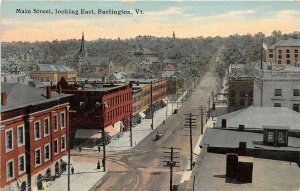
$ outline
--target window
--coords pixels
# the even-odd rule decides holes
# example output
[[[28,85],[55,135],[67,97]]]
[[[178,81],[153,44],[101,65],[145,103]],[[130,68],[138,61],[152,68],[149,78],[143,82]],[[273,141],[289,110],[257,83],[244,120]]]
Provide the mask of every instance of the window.
[[[290,54],[288,54],[287,53],[286,58],[290,58]]]
[[[54,131],[57,131],[58,129],[58,122],[57,115],[55,115],[54,118]]]
[[[35,150],[35,167],[42,165],[41,164],[41,152],[40,148],[39,148]]]
[[[282,52],[282,50],[279,50],[280,55]]]
[[[278,59],[282,59],[282,55],[280,55],[279,54]]]
[[[267,139],[268,137],[268,142],[274,142],[274,132],[272,131],[268,131],[268,135]]]
[[[299,58],[298,57],[298,54],[295,54],[295,59]]]
[[[281,60],[278,60],[278,64],[281,64]]]
[[[19,171],[19,175],[25,172],[25,163],[26,165],[25,160],[25,155],[21,155],[20,157],[19,155],[18,165]]]
[[[50,155],[51,157],[50,152],[50,144],[46,144],[44,147],[44,152],[45,160],[44,158],[45,162],[46,162],[50,160]]]
[[[35,122],[34,125],[35,139],[36,140],[40,139],[41,137],[40,126],[40,122]]]
[[[299,112],[299,106],[300,104],[293,104],[293,110],[297,112]]]
[[[290,50],[288,49],[286,49],[286,53],[290,53]]]
[[[269,54],[269,58],[273,58],[273,54]]]
[[[65,135],[61,137],[61,149],[62,151],[66,149],[66,142],[65,138],[66,140],[65,136]]]
[[[65,112],[62,112],[60,118],[61,116],[61,128],[65,128]]]
[[[235,97],[235,90],[230,90],[229,95],[229,97]]]
[[[274,107],[281,107],[281,103],[274,103]]]
[[[275,96],[282,96],[282,89],[275,89]]]
[[[245,106],[245,99],[240,99],[240,106]]]
[[[50,132],[49,123],[49,118],[45,118],[47,119],[44,119],[44,137],[48,136]]]
[[[287,64],[290,64],[290,60],[287,60]]]
[[[5,132],[6,144],[6,152],[8,152],[12,150],[13,150],[13,131],[14,130],[10,129]]]
[[[294,53],[297,54],[298,53],[298,49],[294,50]]]
[[[293,92],[293,96],[300,96],[300,89],[294,89]]]
[[[240,92],[240,97],[245,97],[245,95],[246,95],[244,90],[243,90],[241,91]]]
[[[58,139],[55,139],[54,144],[54,154],[58,154]]]
[[[284,132],[278,132],[278,143],[284,143]]]
[[[7,181],[8,181],[14,178],[14,162],[15,161],[11,160],[7,162],[6,165],[6,171]]]
[[[18,133],[18,146],[23,146],[24,144],[25,135],[24,130],[24,126],[22,125],[23,126],[19,126],[17,131]]]

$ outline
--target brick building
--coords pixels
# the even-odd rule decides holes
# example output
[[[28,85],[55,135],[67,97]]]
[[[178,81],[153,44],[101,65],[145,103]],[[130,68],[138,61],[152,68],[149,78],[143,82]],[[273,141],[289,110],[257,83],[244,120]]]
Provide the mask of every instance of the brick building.
[[[99,134],[103,127],[104,127],[106,133],[111,137],[115,136],[119,133],[128,130],[131,124],[132,106],[132,86],[129,84],[123,85],[110,83],[88,82],[89,81],[82,82],[78,82],[74,84],[69,84],[63,80],[58,83],[62,88],[62,92],[75,95],[70,100],[70,118],[71,136],[75,136],[76,139],[88,139],[89,135],[86,134],[94,132]]]
[[[295,39],[291,38],[287,40],[281,40],[267,48],[266,59],[266,61],[271,63],[272,65],[283,66],[287,65],[300,66],[300,61],[299,57],[300,53],[300,39]]]
[[[142,106],[142,110],[149,114],[151,105],[151,86],[152,88],[152,104],[155,110],[163,106],[163,99],[167,97],[168,95],[168,80],[166,79],[127,79],[134,85],[141,86],[142,88]]]
[[[67,153],[69,122],[69,107],[68,98],[72,95],[60,94],[55,92],[51,92],[49,87],[47,90],[33,88],[18,84],[1,83],[1,118],[0,135],[1,145],[0,149],[1,175],[0,188],[6,190],[17,190],[24,191],[30,188],[33,190],[42,188],[42,183],[45,177],[50,176],[60,176],[63,164],[61,158]]]
[[[252,105],[253,99],[253,86],[254,82],[252,77],[230,77],[228,81],[228,111],[230,112],[238,110],[249,106]]]

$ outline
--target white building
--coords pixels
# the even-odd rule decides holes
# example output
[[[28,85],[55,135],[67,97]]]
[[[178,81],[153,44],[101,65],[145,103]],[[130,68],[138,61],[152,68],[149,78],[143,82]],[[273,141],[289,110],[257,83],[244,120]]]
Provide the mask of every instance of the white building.
[[[254,70],[253,74],[254,80],[254,100],[253,105],[255,106],[270,107],[274,106],[275,107],[287,107],[296,111],[299,112],[300,98],[300,67],[289,66],[281,67],[275,67],[268,64],[264,62],[262,69],[259,62],[258,66]]]

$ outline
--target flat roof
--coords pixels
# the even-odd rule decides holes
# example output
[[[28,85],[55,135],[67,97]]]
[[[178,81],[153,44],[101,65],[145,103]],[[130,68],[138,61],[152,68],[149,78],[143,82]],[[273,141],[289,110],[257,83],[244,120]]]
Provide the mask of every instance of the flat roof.
[[[211,128],[213,129],[207,129],[199,146],[208,145],[210,146],[208,147],[230,148],[239,148],[239,142],[246,142],[247,146],[247,148],[255,149],[280,150],[296,151],[300,151],[300,138],[293,137],[289,137],[288,140],[288,146],[286,147],[282,147],[268,146],[263,144],[263,133],[257,133],[242,131],[223,129],[215,128]]]
[[[225,178],[226,170],[226,155],[224,154],[207,153],[204,158],[202,164],[196,177],[195,186],[195,190],[200,191],[267,191],[280,191],[284,190],[295,191],[299,190],[300,186],[300,171],[298,165],[295,163],[274,160],[255,158],[253,158],[253,176],[252,183],[240,184],[242,183],[235,183],[231,180]]]

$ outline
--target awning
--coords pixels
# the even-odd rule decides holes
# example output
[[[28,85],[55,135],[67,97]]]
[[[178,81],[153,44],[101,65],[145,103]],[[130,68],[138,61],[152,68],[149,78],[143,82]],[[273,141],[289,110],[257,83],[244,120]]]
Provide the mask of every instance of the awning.
[[[102,137],[102,133],[101,130],[97,129],[77,129],[76,131],[75,138],[80,139],[100,139]]]
[[[142,119],[145,118],[146,114],[145,116],[144,112],[139,112],[138,114]]]
[[[166,106],[168,104],[167,100],[164,99],[161,101],[165,103]]]
[[[113,129],[115,128],[111,126],[113,125],[108,125],[110,126],[105,127],[105,132],[111,137],[112,137],[116,136],[119,132],[115,129]]]
[[[121,126],[121,121],[119,121],[115,123],[113,127],[117,132],[120,132]]]

